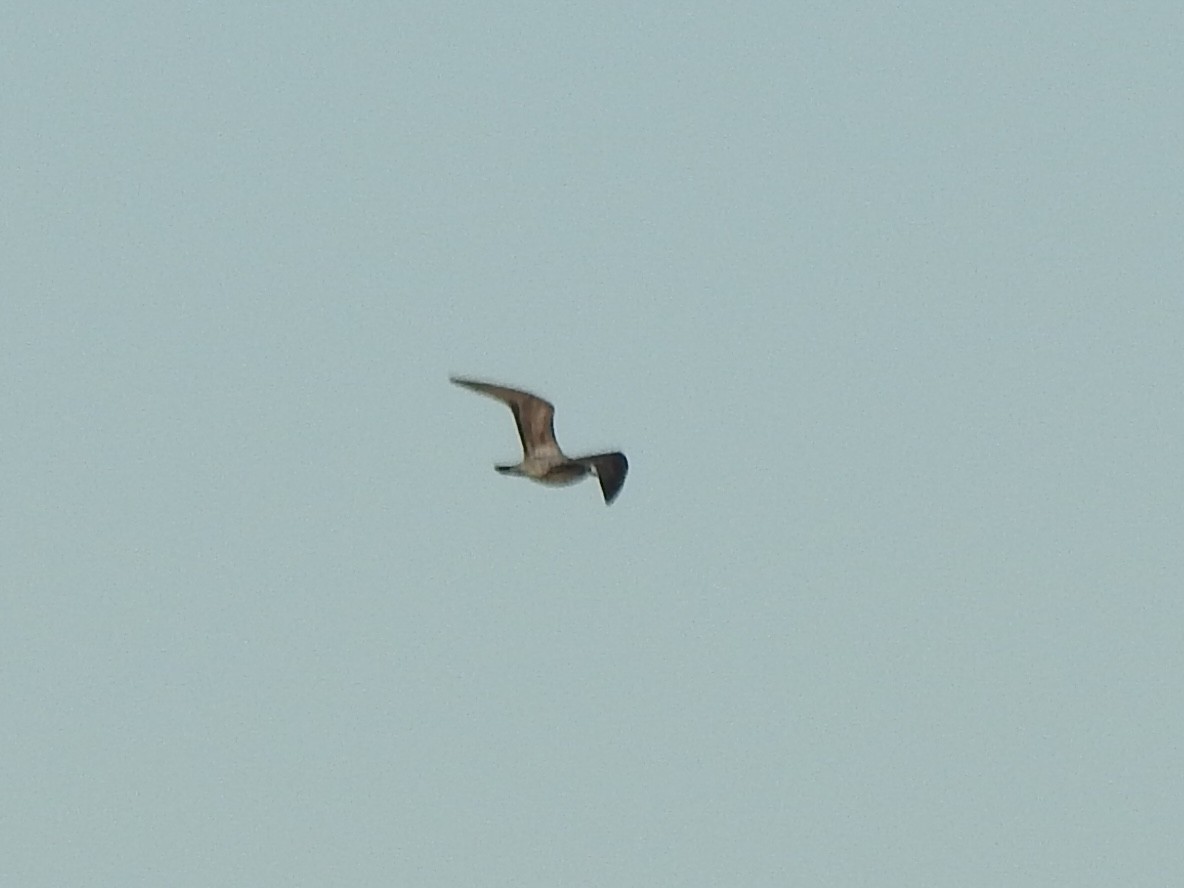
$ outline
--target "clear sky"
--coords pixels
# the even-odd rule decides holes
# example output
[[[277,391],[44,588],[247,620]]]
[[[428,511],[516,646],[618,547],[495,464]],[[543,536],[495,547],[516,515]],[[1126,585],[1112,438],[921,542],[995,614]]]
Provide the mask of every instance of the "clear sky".
[[[0,885],[41,886],[516,886],[1160,886],[1184,884],[1184,21],[1179,3],[509,3],[295,4],[16,4],[2,15],[0,107]],[[526,387],[556,402],[558,440],[572,453],[622,448],[632,469],[618,502],[606,509],[594,482],[555,491],[492,471],[519,454],[509,411],[447,382],[452,372]]]

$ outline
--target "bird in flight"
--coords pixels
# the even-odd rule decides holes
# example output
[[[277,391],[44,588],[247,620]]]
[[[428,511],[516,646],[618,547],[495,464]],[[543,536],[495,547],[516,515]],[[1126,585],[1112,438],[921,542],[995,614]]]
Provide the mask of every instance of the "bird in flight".
[[[563,454],[556,441],[553,428],[554,406],[547,401],[524,391],[480,381],[450,376],[451,382],[504,402],[513,413],[524,452],[523,460],[518,465],[494,466],[499,473],[526,477],[539,483],[556,486],[574,483],[591,474],[597,476],[606,504],[611,504],[620,492],[628,470],[628,463],[623,453],[615,452],[570,458]]]

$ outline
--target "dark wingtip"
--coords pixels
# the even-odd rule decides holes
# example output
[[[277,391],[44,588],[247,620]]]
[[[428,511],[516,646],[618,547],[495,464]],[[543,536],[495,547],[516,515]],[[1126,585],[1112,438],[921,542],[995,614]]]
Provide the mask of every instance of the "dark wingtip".
[[[623,453],[617,452],[603,455],[597,459],[597,474],[606,506],[612,504],[619,494],[623,486],[629,467],[628,462]]]

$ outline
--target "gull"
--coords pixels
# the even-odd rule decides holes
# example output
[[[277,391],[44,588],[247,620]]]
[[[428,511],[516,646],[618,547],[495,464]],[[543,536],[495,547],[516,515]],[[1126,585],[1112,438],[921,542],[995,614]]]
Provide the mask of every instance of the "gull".
[[[565,456],[556,442],[553,427],[554,406],[547,401],[527,392],[491,383],[453,376],[449,378],[453,383],[504,402],[513,413],[524,452],[523,460],[518,465],[494,466],[499,473],[526,477],[539,483],[556,486],[571,484],[593,474],[597,477],[606,504],[611,504],[620,492],[628,470],[627,458],[620,451],[572,458]]]

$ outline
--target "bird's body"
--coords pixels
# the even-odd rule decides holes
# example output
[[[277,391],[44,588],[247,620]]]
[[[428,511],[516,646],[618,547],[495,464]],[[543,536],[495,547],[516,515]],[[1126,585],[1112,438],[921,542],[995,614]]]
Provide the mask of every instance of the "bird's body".
[[[619,493],[628,469],[628,462],[622,453],[616,452],[571,458],[562,453],[555,439],[553,427],[554,406],[547,401],[527,392],[481,381],[451,377],[452,382],[501,401],[509,406],[515,419],[523,449],[523,459],[519,464],[495,467],[499,473],[523,476],[540,483],[555,486],[571,484],[593,473],[598,478],[606,504],[611,503]]]

